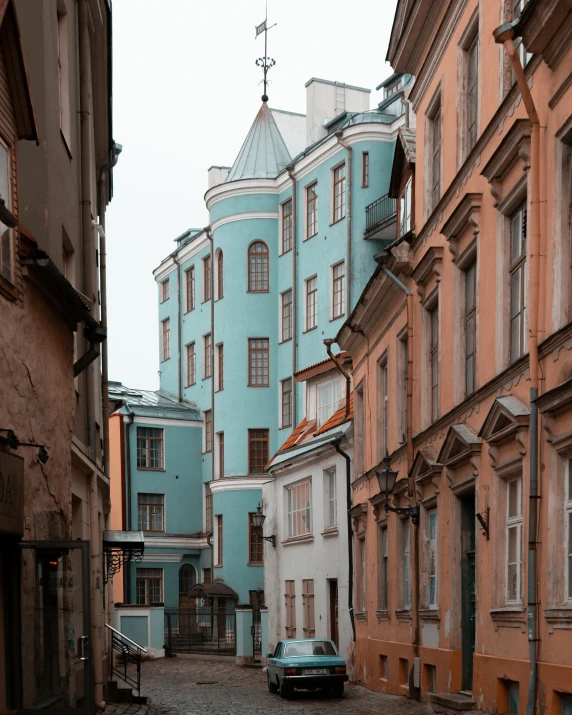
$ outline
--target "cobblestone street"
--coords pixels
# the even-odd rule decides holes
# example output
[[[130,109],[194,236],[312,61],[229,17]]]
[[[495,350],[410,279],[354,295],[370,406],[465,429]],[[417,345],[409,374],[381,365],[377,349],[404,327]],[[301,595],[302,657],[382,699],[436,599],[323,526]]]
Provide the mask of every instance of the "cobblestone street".
[[[431,712],[426,706],[398,696],[390,696],[372,692],[360,686],[348,684],[343,699],[330,699],[319,693],[298,692],[286,700],[268,692],[265,672],[260,669],[236,667],[232,664],[176,658],[152,661],[143,664],[141,674],[142,694],[148,697],[150,706],[162,715],[270,715],[286,713],[296,713],[302,715],[419,715],[426,715]],[[119,705],[106,708],[106,715],[129,715],[134,712],[144,715],[149,708],[138,706]]]

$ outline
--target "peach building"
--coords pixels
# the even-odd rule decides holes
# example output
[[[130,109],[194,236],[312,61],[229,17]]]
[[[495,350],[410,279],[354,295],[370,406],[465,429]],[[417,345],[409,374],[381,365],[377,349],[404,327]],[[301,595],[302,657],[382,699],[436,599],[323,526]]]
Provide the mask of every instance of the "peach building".
[[[415,75],[405,127],[399,131],[389,195],[397,200],[397,240],[376,257],[378,264],[355,309],[337,336],[338,345],[352,355],[355,405],[353,516],[355,562],[356,678],[372,689],[422,698],[452,708],[470,708],[499,713],[567,715],[572,712],[572,288],[571,254],[572,158],[572,20],[569,1],[398,0],[388,55],[395,72]],[[376,476],[382,472],[385,452],[398,476],[388,504],[393,508],[419,508],[419,526],[409,514],[388,512]],[[518,20],[495,34],[498,25]]]

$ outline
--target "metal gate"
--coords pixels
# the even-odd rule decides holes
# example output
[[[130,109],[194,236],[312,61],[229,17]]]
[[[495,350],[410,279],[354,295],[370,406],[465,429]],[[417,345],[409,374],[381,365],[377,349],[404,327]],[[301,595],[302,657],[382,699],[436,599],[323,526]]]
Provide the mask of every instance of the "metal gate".
[[[186,608],[170,607],[165,607],[165,647],[167,654],[181,652],[205,654],[236,655],[236,617],[234,600],[226,599],[227,603],[216,606],[211,602],[201,605],[201,599],[197,599],[197,603]]]
[[[260,609],[255,607],[253,610],[253,623],[252,627],[253,645],[253,656],[255,660],[260,660],[262,656],[261,612]]]

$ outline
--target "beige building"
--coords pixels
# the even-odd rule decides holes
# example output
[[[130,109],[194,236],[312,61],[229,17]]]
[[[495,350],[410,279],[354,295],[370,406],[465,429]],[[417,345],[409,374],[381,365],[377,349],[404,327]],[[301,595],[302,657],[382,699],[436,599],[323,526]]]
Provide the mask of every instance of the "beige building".
[[[373,689],[496,713],[568,715],[572,712],[572,330],[571,274],[572,18],[570,2],[475,0],[452,1],[398,0],[388,57],[396,72],[415,75],[406,126],[399,131],[389,196],[397,200],[397,240],[377,257],[379,265],[338,337],[338,344],[352,355],[355,404],[353,516],[355,551],[356,677]],[[398,476],[387,502],[379,481],[391,475],[383,458]]]
[[[0,622],[0,708],[70,708],[85,712],[104,703],[108,656],[104,623],[112,608],[112,589],[107,584],[102,548],[103,533],[109,522],[110,501],[108,471],[105,467],[106,421],[104,414],[106,365],[105,355],[106,315],[105,274],[105,208],[111,197],[111,168],[118,154],[111,135],[111,3],[107,0],[14,0],[0,5],[0,160],[4,151],[11,182],[5,194],[5,180],[0,178],[0,192],[6,204],[0,207],[0,219],[6,224],[3,211],[8,208],[14,220],[2,235],[0,302]]]

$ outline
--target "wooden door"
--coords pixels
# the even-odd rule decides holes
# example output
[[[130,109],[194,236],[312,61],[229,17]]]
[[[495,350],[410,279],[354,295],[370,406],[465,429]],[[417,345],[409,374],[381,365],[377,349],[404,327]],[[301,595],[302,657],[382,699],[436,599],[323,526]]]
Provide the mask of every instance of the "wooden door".
[[[330,637],[339,649],[338,634],[338,582],[336,578],[329,580],[330,622]]]

